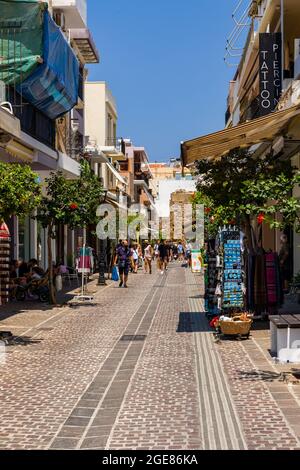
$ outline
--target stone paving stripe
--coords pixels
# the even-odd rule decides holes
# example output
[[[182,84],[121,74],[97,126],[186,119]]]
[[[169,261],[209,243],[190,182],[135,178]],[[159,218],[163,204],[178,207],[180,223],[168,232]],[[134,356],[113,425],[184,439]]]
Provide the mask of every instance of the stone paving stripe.
[[[158,298],[156,295],[153,295],[148,311],[148,316],[150,313],[151,317],[151,322],[150,320],[149,325],[148,329],[150,330],[150,328],[154,320],[155,316],[155,315],[160,304],[163,293],[161,293]],[[110,445],[112,437],[113,436],[116,424],[117,424],[118,418],[121,414],[123,408],[122,405],[121,405],[118,411],[118,414],[113,426],[112,426],[105,448],[106,450],[110,448]],[[141,346],[141,350],[139,353],[138,359],[141,357],[143,351],[145,347],[145,343]],[[130,387],[128,387],[126,393],[125,391],[123,402],[122,404],[124,404],[126,400],[126,397],[130,389]],[[131,348],[137,349],[140,346],[136,345],[131,345]],[[165,285],[167,279],[166,275],[163,280],[163,285]],[[137,359],[135,369],[135,371],[138,365],[138,361]],[[131,378],[132,380],[134,377],[134,373],[132,373]]]
[[[128,349],[128,345],[124,342],[125,346],[117,338],[113,348],[109,352],[104,362],[101,367],[94,376],[94,378],[91,382],[86,388],[85,391],[78,401],[74,409],[79,407],[86,408],[90,408],[92,407],[96,410],[99,403],[103,398],[103,392],[96,400],[84,399],[82,398],[85,397],[90,393],[98,395],[99,387],[98,385],[93,385],[94,380],[100,377],[108,379],[107,385],[110,383],[115,374],[115,370],[108,370],[110,371],[103,370],[103,366],[109,357],[116,351],[123,354]],[[127,329],[135,320],[138,316],[141,311],[142,306],[147,307],[148,302],[148,298],[152,295],[151,292],[145,294],[142,303],[138,308],[136,312],[133,317],[131,317],[125,329]],[[51,440],[49,446],[51,449],[51,445],[59,434],[61,430],[65,429],[68,424],[66,423],[71,423],[71,426],[76,426],[74,423],[74,418],[69,417],[59,428],[55,436]],[[84,431],[82,434],[86,431],[89,421],[84,423]],[[105,289],[112,287],[109,284]],[[126,368],[127,371],[127,365]]]
[[[50,447],[50,449],[55,450],[65,450],[63,449],[75,450],[78,442],[78,439],[60,438],[56,438]]]
[[[194,334],[195,346],[197,353],[197,361],[200,408],[201,412],[203,437],[206,450],[217,449],[245,449],[246,445],[236,411],[233,405],[232,399],[228,391],[229,389],[225,375],[222,369],[221,363],[213,341],[213,337],[204,314],[204,306],[201,297],[195,295],[195,289],[190,288],[189,303],[191,312],[199,312],[192,328],[192,321],[190,318],[190,328],[196,330]],[[192,274],[187,272],[187,284],[191,286],[193,284],[190,280]]]
[[[93,448],[93,444],[98,448],[103,446],[95,441],[97,439],[88,440],[87,435],[91,427],[101,425],[110,424],[112,428],[119,410],[117,408],[111,409],[102,409],[102,404],[105,399],[119,399],[123,401],[129,382],[121,382],[116,379],[121,369],[122,365],[128,368],[128,364],[132,362],[132,375],[144,344],[143,343],[139,346],[134,346],[134,352],[132,352],[132,345],[130,342],[125,352],[121,351],[118,356],[120,356],[114,367],[115,371],[108,386],[104,396],[98,405],[92,416],[90,421],[87,425],[86,429],[77,445],[77,449],[82,448]],[[136,319],[140,317],[140,321],[137,325],[136,329],[132,336],[138,336],[140,326],[143,320],[149,313],[152,303],[156,301],[156,291],[151,291],[127,327],[127,330],[130,331],[131,325],[136,322]],[[110,361],[110,354],[106,361],[108,364]],[[111,354],[115,354],[113,349]],[[161,283],[164,284],[164,278]],[[103,367],[107,367],[104,363]],[[102,438],[100,442],[104,442]],[[100,369],[99,376],[101,373]]]

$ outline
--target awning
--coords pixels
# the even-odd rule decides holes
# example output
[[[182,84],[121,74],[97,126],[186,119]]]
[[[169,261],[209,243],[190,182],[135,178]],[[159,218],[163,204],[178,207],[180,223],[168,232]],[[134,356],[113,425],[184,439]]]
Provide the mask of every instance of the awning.
[[[181,155],[183,166],[192,165],[196,160],[207,159],[215,159],[219,158],[234,148],[248,147],[266,141],[271,141],[278,135],[288,128],[291,120],[300,115],[300,104],[284,110],[274,112],[266,116],[252,120],[236,126],[182,143],[181,150]]]
[[[87,28],[83,29],[70,29],[70,35],[71,39],[76,45],[81,55],[87,64],[92,64],[99,63],[100,59],[99,53],[97,49],[91,34],[89,30]]]
[[[18,160],[20,160],[26,163],[32,163],[34,158],[34,150],[28,147],[17,141],[12,139],[5,147],[6,152],[7,152],[12,156]]]
[[[121,176],[112,164],[108,162],[109,163],[106,163],[109,168],[114,175],[118,181],[127,186],[128,184],[126,180]]]

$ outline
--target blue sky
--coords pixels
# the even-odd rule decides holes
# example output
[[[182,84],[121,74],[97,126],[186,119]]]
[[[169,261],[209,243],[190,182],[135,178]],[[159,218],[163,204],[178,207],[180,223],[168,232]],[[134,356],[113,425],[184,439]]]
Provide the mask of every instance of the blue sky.
[[[238,0],[135,0],[88,0],[88,17],[89,25],[101,56],[100,64],[90,67],[89,80],[106,80],[117,102],[119,118],[118,125],[118,136],[132,139],[137,146],[145,146],[151,161],[167,161],[170,157],[179,156],[180,150],[180,141],[199,136],[223,128],[229,80],[233,77],[235,69],[226,67],[223,59],[227,37],[234,26],[231,15]]]

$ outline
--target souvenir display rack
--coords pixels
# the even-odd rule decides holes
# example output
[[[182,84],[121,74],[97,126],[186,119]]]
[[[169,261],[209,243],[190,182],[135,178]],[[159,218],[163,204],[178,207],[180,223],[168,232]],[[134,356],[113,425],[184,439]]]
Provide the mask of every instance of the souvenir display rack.
[[[219,316],[223,314],[227,315],[244,309],[245,304],[244,297],[245,292],[244,283],[244,275],[242,263],[242,255],[240,243],[240,231],[235,227],[225,227],[219,229],[214,250],[210,250],[207,255],[207,264],[208,262],[206,281],[205,301],[206,313],[208,317]]]
[[[223,251],[224,260],[223,271],[222,294],[222,310],[244,308],[243,278],[242,263],[242,256],[240,242],[240,231],[235,229],[224,229],[220,232],[221,244]]]

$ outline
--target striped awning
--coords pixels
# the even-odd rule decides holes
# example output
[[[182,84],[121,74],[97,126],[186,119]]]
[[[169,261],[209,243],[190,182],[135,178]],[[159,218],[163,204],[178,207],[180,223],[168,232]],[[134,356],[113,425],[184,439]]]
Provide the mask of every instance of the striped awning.
[[[230,128],[197,138],[182,143],[181,148],[181,158],[184,166],[188,166],[201,159],[216,159],[221,157],[234,148],[246,148],[262,142],[271,141],[277,136],[288,130],[289,125],[293,119],[300,115],[300,104],[284,110],[274,112],[266,116],[249,121]]]

